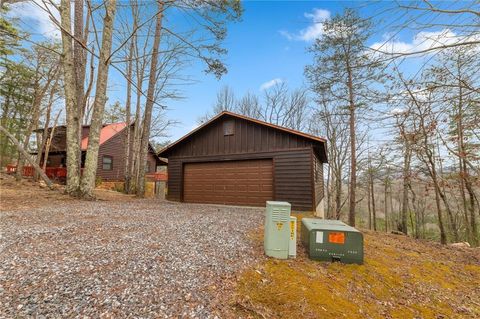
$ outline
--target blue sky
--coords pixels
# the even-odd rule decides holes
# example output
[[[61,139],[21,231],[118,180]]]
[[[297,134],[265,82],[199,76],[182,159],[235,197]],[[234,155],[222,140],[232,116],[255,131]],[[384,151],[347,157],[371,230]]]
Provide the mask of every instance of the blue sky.
[[[444,41],[452,41],[455,35],[454,31],[439,27],[426,30],[413,30],[403,29],[391,38],[396,23],[400,24],[405,17],[398,20],[398,16],[382,13],[388,7],[396,6],[394,2],[384,1],[376,2],[341,1],[244,1],[244,14],[241,21],[229,24],[227,37],[223,46],[229,51],[224,60],[229,72],[218,81],[213,75],[207,75],[203,72],[204,66],[198,61],[182,72],[196,81],[183,87],[184,99],[167,101],[168,108],[166,115],[169,119],[181,121],[178,125],[169,129],[170,140],[174,140],[187,133],[197,125],[197,119],[211,109],[219,89],[226,85],[230,86],[238,98],[247,92],[261,94],[261,89],[274,81],[284,81],[293,89],[306,85],[303,73],[304,67],[312,62],[312,57],[307,52],[307,47],[311,45],[316,37],[321,36],[321,21],[337,13],[341,13],[345,7],[354,7],[360,10],[361,16],[376,17],[375,32],[368,45],[378,47],[388,40],[386,48],[402,52],[429,47],[432,43],[431,38],[439,37]],[[29,3],[13,5],[11,15],[21,18],[21,26],[32,31],[34,40],[43,37],[58,38],[59,34],[52,25],[44,11]],[[126,81],[116,72],[112,70],[109,85],[108,103],[112,104],[117,100],[124,104]],[[417,70],[422,59],[411,58],[402,66],[407,72]],[[381,12],[383,16],[383,21],[377,18]]]
[[[303,73],[304,67],[311,62],[311,56],[305,50],[312,42],[299,39],[291,39],[283,34],[288,33],[294,37],[300,35],[302,31],[313,25],[312,19],[305,16],[312,13],[317,9],[327,10],[333,14],[342,11],[343,7],[353,3],[337,1],[316,2],[312,1],[277,1],[246,1],[244,5],[244,14],[240,22],[230,24],[227,38],[223,45],[228,49],[228,55],[224,58],[228,68],[228,73],[219,80],[212,76],[204,74],[202,66],[197,64],[189,73],[199,82],[185,88],[185,99],[169,102],[169,117],[180,120],[181,124],[171,129],[171,139],[175,140],[185,134],[197,125],[197,119],[211,108],[219,89],[226,85],[232,87],[237,97],[241,96],[247,92],[261,93],[261,85],[277,79],[287,82],[290,88],[295,88],[306,85]]]

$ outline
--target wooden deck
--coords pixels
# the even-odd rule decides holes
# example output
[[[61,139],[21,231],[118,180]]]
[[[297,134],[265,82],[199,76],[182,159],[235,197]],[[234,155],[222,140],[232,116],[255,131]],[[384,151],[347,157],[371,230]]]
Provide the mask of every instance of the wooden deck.
[[[67,169],[64,167],[46,167],[45,172],[45,173],[50,179],[59,180],[63,180],[66,178],[67,174]],[[22,175],[26,177],[33,177],[35,172],[33,166],[27,165],[22,168],[24,169],[23,170]],[[17,170],[17,165],[11,164],[6,165],[6,170],[7,174],[15,174]]]

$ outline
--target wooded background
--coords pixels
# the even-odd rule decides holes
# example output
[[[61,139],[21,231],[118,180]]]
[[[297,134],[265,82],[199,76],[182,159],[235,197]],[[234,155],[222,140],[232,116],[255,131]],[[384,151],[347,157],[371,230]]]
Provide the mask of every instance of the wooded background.
[[[219,91],[211,111],[198,120],[203,122],[222,110],[229,110],[276,124],[327,137],[329,162],[326,168],[326,211],[329,218],[348,220],[349,224],[381,231],[397,231],[419,238],[435,239],[443,243],[465,241],[473,245],[479,245],[480,133],[480,10],[478,1],[458,1],[453,8],[446,2],[413,1],[393,3],[376,16],[364,18],[353,8],[322,22],[323,34],[308,49],[313,61],[304,68],[306,87],[291,88],[283,81],[263,91],[239,96],[228,86]],[[192,80],[187,67],[191,61],[202,61],[207,72],[219,77],[227,71],[222,59],[227,51],[222,47],[228,24],[240,20],[242,9],[239,1],[184,1],[128,2],[78,0],[74,2],[41,0],[35,2],[57,26],[62,38],[57,42],[32,36],[8,12],[13,3],[1,1],[0,36],[0,125],[19,142],[16,146],[6,134],[0,134],[0,166],[15,162],[20,169],[26,162],[18,147],[29,151],[49,148],[50,137],[33,134],[35,130],[65,124],[67,128],[67,192],[74,196],[93,198],[99,143],[99,133],[103,123],[126,121],[135,124],[133,143],[126,146],[127,165],[125,171],[126,191],[143,197],[145,162],[149,140],[159,146],[168,144],[166,130],[178,121],[168,117],[168,102],[189,93],[179,88]],[[375,24],[382,24],[393,36],[402,30],[424,30],[437,26],[449,33],[425,37],[427,44],[415,50],[400,51],[386,43],[375,47],[369,46]],[[123,75],[127,88],[126,101],[108,101],[109,73],[112,68]],[[178,30],[163,22],[174,10],[185,12],[192,18],[190,30]],[[84,172],[80,175],[80,129],[83,124],[91,125]],[[413,56],[423,62],[415,74],[403,71],[402,65]],[[408,13],[410,23],[389,21],[388,17]],[[135,158],[128,158],[132,149]]]

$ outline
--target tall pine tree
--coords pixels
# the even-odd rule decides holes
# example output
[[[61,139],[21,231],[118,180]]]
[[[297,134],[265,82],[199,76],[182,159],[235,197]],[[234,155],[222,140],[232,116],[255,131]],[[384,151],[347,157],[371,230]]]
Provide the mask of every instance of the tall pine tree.
[[[356,135],[358,110],[366,107],[376,99],[377,95],[373,88],[375,83],[381,80],[381,65],[375,61],[375,57],[366,50],[366,43],[371,33],[371,20],[360,18],[357,12],[351,9],[346,9],[342,15],[337,15],[323,23],[323,35],[318,38],[310,49],[314,56],[314,63],[306,67],[305,74],[311,85],[312,90],[316,93],[318,102],[325,103],[340,102],[349,122],[350,154],[349,212],[348,221],[350,225],[355,226],[355,217],[357,173],[357,154]]]

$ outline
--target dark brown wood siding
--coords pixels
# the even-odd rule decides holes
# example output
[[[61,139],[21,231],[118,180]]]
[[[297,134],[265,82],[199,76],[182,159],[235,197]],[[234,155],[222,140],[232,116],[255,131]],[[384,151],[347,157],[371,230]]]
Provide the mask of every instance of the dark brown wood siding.
[[[289,151],[279,152],[275,155],[274,160],[275,197],[274,200],[286,201],[291,203],[294,210],[306,210],[310,211],[314,209],[312,206],[313,198],[311,168],[311,149],[305,149],[303,150]]]
[[[185,164],[199,162],[212,162],[236,160],[259,159],[272,159],[274,167],[273,186],[274,190],[272,200],[287,201],[291,203],[293,209],[311,211],[315,209],[312,204],[313,198],[311,167],[311,148],[300,149],[271,152],[249,153],[231,155],[217,156],[186,157],[180,158],[169,158],[168,167],[168,192],[167,199],[175,201],[183,201],[183,169]]]
[[[97,167],[97,177],[100,177],[104,181],[123,181],[124,177],[124,172],[126,163],[125,158],[125,152],[127,131],[125,129],[108,140],[99,147],[99,151]],[[157,162],[154,155],[149,151],[148,158],[147,157],[149,172],[154,172],[156,168]],[[111,156],[113,159],[113,166],[112,170],[104,170],[102,163],[103,156]],[[131,129],[131,139],[133,143],[133,126]]]
[[[323,163],[321,162],[316,154],[314,154],[313,157],[314,161],[313,163],[314,165],[313,176],[315,192],[315,206],[317,206],[324,197],[324,180],[323,167]]]
[[[254,123],[238,118],[232,119],[227,117],[212,123],[187,139],[181,142],[168,152],[168,158],[191,156],[218,155],[230,154],[253,153],[269,151],[310,147],[314,144],[308,139]],[[234,134],[230,135],[224,135],[224,123],[234,121]]]
[[[304,210],[313,211],[323,196],[323,174],[321,176],[321,181],[315,182],[313,174],[313,162],[317,157],[318,147],[324,147],[321,143],[310,140],[304,137],[246,120],[230,116],[224,116],[212,122],[159,155],[168,158],[168,192],[167,199],[177,201],[184,201],[184,167],[190,163],[201,163],[229,161],[269,159],[273,161],[273,196],[272,200],[287,201],[291,203],[294,210]],[[320,161],[320,167],[324,167]]]

